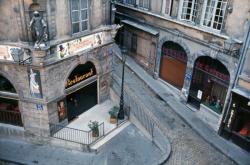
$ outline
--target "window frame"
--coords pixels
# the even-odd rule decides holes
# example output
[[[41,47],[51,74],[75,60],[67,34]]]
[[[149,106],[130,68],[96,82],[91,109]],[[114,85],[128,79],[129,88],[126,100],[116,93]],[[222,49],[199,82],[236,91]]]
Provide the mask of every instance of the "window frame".
[[[215,9],[214,7],[215,11],[214,9],[211,22],[211,25],[209,26],[204,25],[205,17],[206,13],[207,9],[206,11],[208,4],[207,6],[208,0],[204,0],[204,2],[202,6],[202,13],[201,18],[200,25],[205,28],[208,29],[212,30],[216,32],[220,32],[222,30],[223,26],[226,13],[228,2],[228,0],[226,0],[225,5],[225,7],[224,12],[222,17],[221,28],[219,29],[213,28],[214,23],[215,23],[216,11],[216,10],[220,9],[219,10],[223,11],[221,7],[222,7],[222,4],[220,8],[217,8],[218,2],[220,1],[221,3],[225,0],[215,0],[216,4],[215,2]],[[217,20],[218,24],[220,23]]]
[[[79,33],[85,32],[89,30],[89,0],[86,0],[87,4],[87,8],[81,8],[82,4],[82,0],[78,0],[79,4],[79,6],[78,10],[72,10],[73,2],[73,0],[69,0],[70,12],[70,16],[71,30],[71,34],[74,35],[81,34]],[[78,12],[79,20],[74,22],[73,21],[72,13],[77,11]],[[79,30],[78,32],[74,32],[73,28],[73,24],[76,24],[74,23],[79,23]],[[87,17],[86,19],[82,19],[82,11],[87,11]],[[82,23],[85,22],[87,23],[87,28],[83,30],[82,27],[83,29]]]
[[[137,0],[137,4],[138,8],[145,10],[149,10],[151,5],[151,0]],[[145,7],[145,1],[148,1],[148,7]],[[140,1],[142,1],[142,6],[140,6]]]
[[[137,53],[137,42],[138,38],[137,34],[133,33],[132,32],[131,39],[131,50],[130,48],[131,52],[136,53]]]
[[[192,2],[191,10],[190,14],[190,18],[188,19],[186,19],[182,18],[183,12],[183,5],[185,1],[190,1],[188,0],[181,0],[180,3],[180,5],[178,15],[179,20],[186,21],[191,23],[195,23],[197,18],[197,15],[194,15],[193,15],[195,7],[195,5],[196,3],[196,6],[197,7],[198,7],[198,1],[199,0],[191,0]],[[198,8],[195,9],[197,10],[195,11],[198,12]],[[193,18],[194,16],[195,16],[194,21]],[[186,14],[187,16],[187,13]]]
[[[169,2],[168,11],[168,15],[166,12],[166,2],[167,0],[163,0],[162,3],[162,9],[161,13],[166,16],[171,16],[172,5],[173,1],[172,0],[168,0],[171,1]]]

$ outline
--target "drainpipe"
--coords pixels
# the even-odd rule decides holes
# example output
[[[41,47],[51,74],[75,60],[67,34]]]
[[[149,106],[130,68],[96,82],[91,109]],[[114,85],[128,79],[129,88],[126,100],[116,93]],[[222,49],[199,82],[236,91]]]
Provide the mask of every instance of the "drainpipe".
[[[221,124],[220,125],[220,129],[219,127],[218,133],[221,134],[222,126],[223,123],[226,123],[226,119],[227,120],[230,113],[229,112],[230,107],[232,99],[231,90],[236,86],[239,79],[239,76],[242,71],[244,64],[247,53],[247,49],[249,44],[250,44],[250,21],[248,24],[248,29],[246,37],[244,41],[243,47],[242,48],[240,52],[240,57],[238,66],[236,72],[235,77],[231,86],[229,89],[230,95],[229,93],[229,98],[227,98],[227,101],[225,105],[228,105],[225,107],[225,111],[224,114],[226,115],[223,115]]]

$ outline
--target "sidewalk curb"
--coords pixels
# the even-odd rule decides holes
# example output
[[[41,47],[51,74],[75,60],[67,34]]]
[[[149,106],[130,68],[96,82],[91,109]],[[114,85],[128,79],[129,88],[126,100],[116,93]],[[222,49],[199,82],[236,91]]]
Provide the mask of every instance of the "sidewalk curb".
[[[220,152],[236,163],[239,164],[243,164],[241,165],[248,164],[250,161],[250,157],[248,153],[239,147],[232,143],[224,139],[217,134],[212,130],[207,127],[200,119],[194,116],[191,117],[191,114],[183,114],[178,110],[176,110],[176,104],[180,104],[177,106],[181,106],[185,109],[181,111],[184,111],[189,108],[187,106],[175,100],[175,98],[173,99],[166,98],[161,92],[162,91],[158,91],[147,81],[146,81],[144,76],[142,75],[150,76],[146,71],[142,69],[142,72],[138,71],[132,65],[129,61],[130,60],[132,61],[131,57],[129,60],[126,61],[126,66],[137,75],[137,77],[143,81],[156,95],[167,103],[175,113],[185,121],[190,127],[194,129],[196,133],[202,137],[203,139]],[[194,121],[199,123],[205,127],[206,129],[204,133],[204,129],[200,128],[195,123],[194,125]],[[211,138],[207,138],[206,133],[206,131],[211,133]],[[216,145],[213,140],[213,139],[217,139],[218,141]],[[121,56],[118,54],[115,55],[121,60]],[[192,122],[187,119],[189,118],[193,121]],[[136,62],[135,64],[139,67],[140,67]],[[175,104],[169,102],[173,101]],[[188,117],[186,115],[190,116]]]

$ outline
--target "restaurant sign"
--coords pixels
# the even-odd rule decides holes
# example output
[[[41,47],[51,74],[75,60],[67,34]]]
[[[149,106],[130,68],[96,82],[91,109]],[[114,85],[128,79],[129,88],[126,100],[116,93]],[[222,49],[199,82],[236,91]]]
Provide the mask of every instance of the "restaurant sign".
[[[81,51],[83,51],[87,49],[97,47],[97,46],[102,44],[103,40],[103,33],[101,32],[98,33],[90,35],[80,38],[67,42],[57,45],[56,48],[58,58],[61,59],[70,55],[72,55]]]
[[[93,64],[89,62],[85,63],[87,64],[77,66],[72,72],[68,78],[66,84],[66,89],[70,87],[87,79],[95,75],[96,75],[96,73],[95,68]]]

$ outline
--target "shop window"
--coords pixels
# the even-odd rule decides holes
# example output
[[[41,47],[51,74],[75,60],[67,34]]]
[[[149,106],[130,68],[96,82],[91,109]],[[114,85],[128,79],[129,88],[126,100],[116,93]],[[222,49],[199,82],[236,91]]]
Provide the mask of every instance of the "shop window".
[[[139,7],[145,9],[149,9],[150,5],[150,0],[139,0]]]
[[[131,52],[135,52],[136,54],[137,48],[137,35],[136,34],[132,34],[131,41]]]
[[[84,31],[88,29],[88,0],[70,0],[71,8],[71,17],[72,29],[72,33],[78,33],[82,31]]]
[[[21,114],[18,105],[18,101],[13,99],[9,99],[1,98],[0,96],[0,122],[4,123],[9,124],[15,125],[22,126]]]
[[[225,67],[218,61],[216,60],[210,59],[210,57],[201,57],[196,61],[193,75],[192,82],[190,87],[189,98],[189,102],[196,106],[197,108],[202,104],[206,106],[210,109],[219,114],[221,114],[226,96],[229,83],[229,78],[230,80],[229,74]]]

